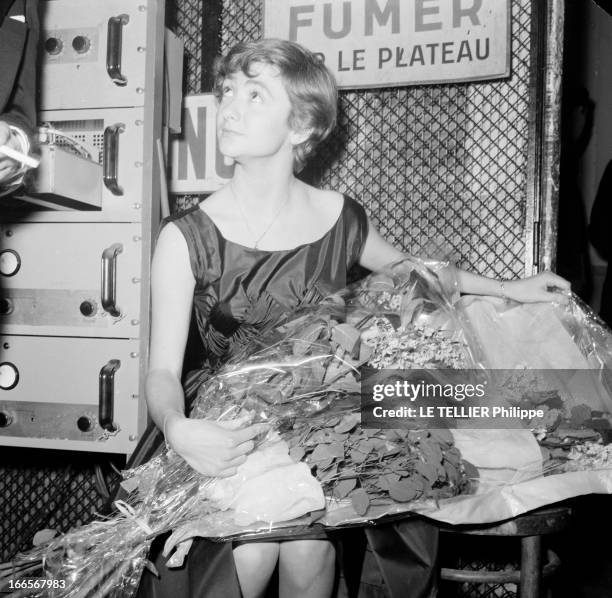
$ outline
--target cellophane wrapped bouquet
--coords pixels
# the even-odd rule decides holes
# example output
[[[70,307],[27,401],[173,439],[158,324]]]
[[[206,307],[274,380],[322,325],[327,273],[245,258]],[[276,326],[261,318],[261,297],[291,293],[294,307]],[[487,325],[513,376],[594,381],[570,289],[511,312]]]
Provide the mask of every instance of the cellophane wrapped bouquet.
[[[240,418],[253,423],[266,422],[268,431],[258,438],[254,450],[231,478],[209,478],[196,473],[169,447],[143,466],[123,473],[129,498],[117,504],[118,514],[63,535],[25,558],[31,561],[41,558],[47,575],[67,582],[51,594],[59,598],[129,596],[135,592],[154,536],[173,530],[166,547],[172,554],[170,564],[180,564],[194,535],[221,540],[242,537],[296,534],[309,526],[365,525],[387,515],[416,512],[454,523],[494,521],[565,497],[569,490],[557,488],[535,500],[527,485],[523,502],[503,493],[546,477],[544,473],[558,472],[570,476],[568,463],[575,460],[580,473],[605,470],[605,475],[570,485],[574,494],[612,491],[607,461],[590,462],[591,455],[608,454],[601,428],[594,430],[593,421],[606,419],[610,410],[598,403],[571,404],[571,391],[556,394],[560,400],[554,403],[552,390],[525,393],[513,387],[509,400],[523,401],[535,397],[549,409],[557,409],[556,419],[528,423],[523,430],[508,430],[504,437],[481,430],[425,429],[409,422],[394,430],[361,426],[361,368],[427,370],[438,373],[449,369],[528,368],[531,364],[511,362],[508,346],[522,342],[515,323],[521,321],[525,333],[535,334],[533,323],[550,319],[585,360],[599,360],[598,372],[607,373],[611,356],[611,336],[592,313],[573,298],[568,306],[547,306],[548,312],[515,312],[528,307],[476,298],[459,299],[454,268],[445,263],[410,258],[393,265],[385,272],[372,275],[321,302],[285,315],[276,325],[201,384],[190,417],[221,421]],[[524,452],[526,433],[537,450],[538,472],[533,471],[534,451],[518,462],[515,456]],[[510,329],[517,338],[499,344],[500,327]],[[561,426],[588,431],[564,437],[557,433]],[[571,450],[590,442],[582,460],[573,458]],[[550,330],[541,330],[544,351]],[[598,400],[609,395],[603,385]],[[519,347],[516,352],[524,361],[526,353]],[[488,480],[491,470],[499,474]]]

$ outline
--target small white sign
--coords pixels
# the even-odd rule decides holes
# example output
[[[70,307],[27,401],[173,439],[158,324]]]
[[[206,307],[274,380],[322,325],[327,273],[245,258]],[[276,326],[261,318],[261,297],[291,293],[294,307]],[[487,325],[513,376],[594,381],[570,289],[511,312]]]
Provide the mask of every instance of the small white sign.
[[[185,95],[183,106],[182,135],[174,138],[170,147],[171,163],[170,192],[176,194],[195,194],[212,192],[220,188],[232,177],[233,165],[228,165],[217,147],[215,122],[217,109],[217,103],[213,94]]]
[[[510,73],[511,40],[510,0],[264,0],[264,36],[286,39],[300,43],[319,55],[334,74],[341,88],[357,88],[413,85],[481,80],[507,77]]]

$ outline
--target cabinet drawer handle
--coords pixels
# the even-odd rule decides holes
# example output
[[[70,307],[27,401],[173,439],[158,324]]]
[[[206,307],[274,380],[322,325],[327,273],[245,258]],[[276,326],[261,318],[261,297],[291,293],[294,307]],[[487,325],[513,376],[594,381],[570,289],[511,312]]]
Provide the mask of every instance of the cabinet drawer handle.
[[[117,257],[123,250],[123,245],[116,243],[103,250],[101,262],[102,267],[101,278],[101,302],[104,310],[114,317],[118,317],[122,314],[117,306],[116,294],[117,262]]]
[[[101,368],[99,376],[99,423],[102,428],[110,432],[114,432],[118,429],[114,423],[114,380],[115,372],[119,369],[121,362],[116,359],[112,359],[106,365]]]

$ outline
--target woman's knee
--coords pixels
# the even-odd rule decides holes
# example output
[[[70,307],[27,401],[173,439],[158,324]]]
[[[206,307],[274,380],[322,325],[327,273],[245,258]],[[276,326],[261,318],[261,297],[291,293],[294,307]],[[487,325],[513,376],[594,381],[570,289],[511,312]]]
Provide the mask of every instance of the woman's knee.
[[[237,569],[253,572],[257,572],[261,573],[273,570],[276,565],[279,555],[279,547],[278,543],[246,543],[233,548],[233,554]]]
[[[289,571],[294,579],[303,578],[305,582],[312,578],[329,573],[334,571],[335,559],[335,550],[334,546],[331,542],[324,540],[306,540],[304,541],[296,541],[286,542],[282,544],[279,558],[279,564],[283,571]]]

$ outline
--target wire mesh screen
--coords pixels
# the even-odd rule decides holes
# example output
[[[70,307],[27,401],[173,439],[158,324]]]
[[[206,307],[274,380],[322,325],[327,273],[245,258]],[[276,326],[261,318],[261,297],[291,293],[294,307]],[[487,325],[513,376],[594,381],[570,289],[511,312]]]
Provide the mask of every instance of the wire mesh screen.
[[[171,27],[184,43],[184,76],[185,88],[192,93],[199,93],[202,89],[202,68],[201,64],[202,46],[205,41],[202,36],[204,13],[202,0],[198,1],[193,0],[185,1],[180,0],[168,6],[170,13],[167,18]]]
[[[0,562],[7,561],[18,552],[31,548],[34,535],[43,528],[63,532],[89,522],[103,509],[109,492],[121,478],[104,464],[103,470],[99,455],[93,455],[24,449],[1,448],[0,453],[0,478],[2,482],[2,516],[0,520]],[[96,475],[96,464],[101,465]]]
[[[531,58],[531,0],[513,0],[512,5],[512,74],[510,79],[488,83],[424,86],[341,92],[339,126],[333,136],[320,150],[307,171],[310,181],[351,195],[363,203],[383,236],[409,253],[434,257],[448,256],[460,265],[489,276],[509,278],[525,274],[526,248],[527,158],[529,123],[529,89]],[[260,37],[262,33],[262,4],[252,0],[225,0],[222,21],[222,53],[237,42]]]

